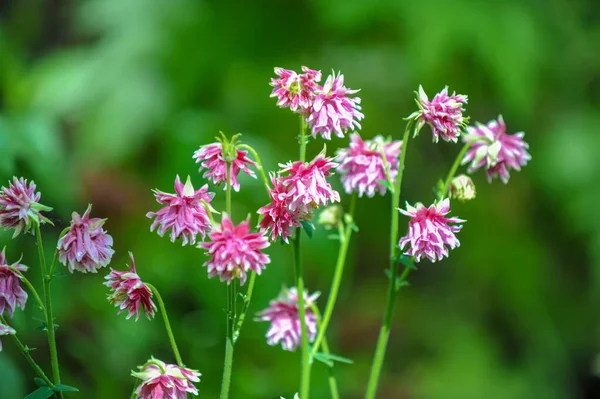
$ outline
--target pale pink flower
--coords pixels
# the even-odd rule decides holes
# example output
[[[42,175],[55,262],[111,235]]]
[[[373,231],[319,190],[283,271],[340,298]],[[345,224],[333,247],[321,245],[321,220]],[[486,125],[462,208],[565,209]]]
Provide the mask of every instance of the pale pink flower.
[[[228,215],[224,213],[221,225],[214,228],[209,235],[210,241],[201,243],[199,247],[206,248],[209,258],[204,264],[208,269],[209,278],[219,275],[221,281],[226,281],[229,285],[234,278],[240,278],[240,285],[244,284],[250,271],[255,271],[259,276],[270,261],[270,257],[261,251],[270,245],[263,232],[255,233],[250,233],[250,218],[235,227]]]
[[[214,198],[214,193],[208,192],[208,185],[205,185],[198,190],[195,190],[188,175],[185,187],[181,182],[178,175],[175,180],[175,194],[167,193],[157,190],[153,190],[158,203],[165,206],[157,212],[148,212],[146,216],[149,218],[155,218],[149,230],[153,231],[158,227],[157,231],[158,235],[162,237],[170,229],[170,241],[174,243],[176,239],[182,238],[182,245],[195,244],[197,235],[200,234],[203,239],[211,227],[210,220],[207,208],[204,203],[208,204]]]
[[[299,315],[298,296],[298,292],[296,288],[284,289],[277,299],[270,301],[268,308],[258,313],[257,321],[267,321],[271,323],[270,327],[266,335],[268,344],[274,346],[281,343],[283,349],[289,351],[294,351],[301,343],[301,324]],[[304,293],[305,317],[309,341],[313,342],[316,337],[317,331],[317,324],[316,317],[310,308],[319,295],[319,293],[315,293],[309,296],[306,292]]]
[[[7,325],[5,325],[0,322],[0,336],[14,335],[16,332],[13,328]],[[0,339],[0,351],[2,351],[2,342]]]
[[[461,131],[465,126],[468,121],[468,117],[463,117],[464,110],[463,105],[467,103],[468,99],[467,95],[457,95],[454,91],[452,95],[448,95],[448,87],[446,87],[430,101],[422,86],[419,86],[418,97],[418,103],[420,110],[414,114],[417,118],[417,132],[422,128],[424,124],[429,124],[432,130],[433,136],[433,141],[437,143],[440,137],[445,141],[456,143]]]
[[[28,296],[27,292],[23,290],[20,284],[21,276],[16,272],[10,268],[5,255],[5,247],[0,254],[0,316],[6,311],[12,317],[17,306],[24,310]],[[24,272],[28,269],[27,266],[17,263],[9,265],[20,272]]]
[[[59,262],[63,263],[72,274],[75,270],[85,273],[89,272],[96,273],[98,269],[106,266],[110,263],[114,250],[112,249],[113,239],[103,228],[106,219],[94,218],[89,218],[92,207],[90,203],[82,217],[76,212],[72,212],[72,219],[70,227],[66,233],[59,240],[57,245]]]
[[[3,187],[0,190],[0,224],[5,230],[14,229],[13,238],[17,236],[22,232],[26,233],[34,228],[36,224],[50,222],[47,218],[42,215],[40,211],[49,211],[53,209],[40,204],[39,203],[41,196],[40,192],[35,193],[36,185],[32,180],[28,185],[26,179],[13,177],[13,183],[9,182],[9,188]]]
[[[407,210],[399,209],[401,213],[412,218],[408,223],[409,229],[408,234],[400,240],[399,244],[401,249],[409,245],[408,250],[403,254],[414,257],[416,262],[419,262],[424,255],[432,262],[447,257],[449,252],[447,246],[453,249],[461,244],[454,234],[461,230],[462,225],[452,225],[449,223],[463,223],[466,221],[455,217],[449,218],[445,217],[450,211],[450,203],[449,199],[445,199],[440,202],[432,204],[429,208],[418,202],[415,207],[406,204]]]
[[[282,108],[289,107],[293,112],[304,113],[311,107],[315,92],[319,86],[317,84],[321,79],[321,72],[302,66],[303,74],[298,74],[294,71],[276,67],[274,70],[278,78],[272,78],[270,85],[274,87],[270,97],[277,97],[277,106]]]
[[[107,280],[104,284],[111,289],[111,293],[108,297],[109,302],[119,308],[118,315],[127,310],[128,312],[126,319],[130,318],[135,314],[135,320],[139,320],[140,311],[144,312],[145,316],[149,319],[153,318],[157,309],[152,299],[153,294],[151,290],[146,284],[142,282],[136,271],[134,257],[130,251],[131,266],[127,265],[129,271],[118,271],[111,268],[111,272],[104,278]]]
[[[211,181],[216,185],[226,182],[227,176],[227,165],[223,151],[223,144],[219,142],[200,147],[193,156],[197,163],[201,163],[199,172],[206,169],[202,177]],[[237,179],[238,174],[242,170],[251,177],[256,178],[256,174],[248,166],[257,167],[256,163],[247,157],[247,151],[243,151],[236,148],[236,158],[230,164],[230,183],[232,187],[236,192],[240,190],[240,185]]]
[[[398,172],[399,158],[402,146],[402,141],[394,141],[386,140],[381,136],[377,136],[371,140],[363,141],[358,133],[354,133],[350,136],[351,142],[349,148],[345,148],[338,150],[336,160],[339,160],[339,165],[336,169],[341,178],[346,194],[357,192],[360,198],[365,194],[369,197],[373,197],[378,192],[383,196],[386,191],[386,187],[379,182],[380,180],[387,181],[382,153],[386,155],[385,156],[391,177],[394,182]]]
[[[155,358],[151,358],[144,366],[138,366],[140,371],[131,371],[132,376],[141,380],[135,392],[136,398],[141,399],[186,399],[189,392],[197,397],[198,391],[193,383],[199,382],[201,374],[198,371],[172,364],[167,364]]]
[[[511,135],[506,134],[506,126],[501,114],[497,120],[493,120],[487,123],[487,125],[479,124],[475,126],[469,126],[466,133],[463,137],[464,142],[476,141],[471,146],[462,160],[461,164],[466,164],[470,162],[468,169],[468,173],[473,173],[480,168],[484,167],[486,171],[488,182],[492,181],[493,177],[499,176],[505,185],[509,180],[510,176],[509,171],[511,168],[518,171],[531,159],[531,155],[526,151],[530,146],[523,140],[524,134],[522,131]]]
[[[362,128],[359,122],[365,116],[360,112],[361,108],[360,105],[361,99],[358,97],[348,97],[360,90],[351,90],[344,87],[344,78],[342,74],[329,76],[322,88],[318,89],[311,108],[308,111],[307,124],[311,128],[313,138],[320,134],[325,140],[330,140],[332,131],[338,137],[342,138],[348,130],[355,131],[353,130]]]

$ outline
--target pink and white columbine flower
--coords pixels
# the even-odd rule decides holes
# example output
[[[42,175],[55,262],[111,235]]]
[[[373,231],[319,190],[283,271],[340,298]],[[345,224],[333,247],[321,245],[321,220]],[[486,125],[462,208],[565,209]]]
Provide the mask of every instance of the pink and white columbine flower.
[[[402,141],[394,141],[386,140],[381,136],[377,136],[371,140],[363,141],[358,133],[354,133],[350,136],[351,142],[349,148],[345,148],[338,150],[336,160],[339,160],[339,165],[336,169],[341,178],[346,194],[357,192],[360,198],[365,194],[369,197],[373,197],[378,192],[383,196],[386,191],[386,187],[379,182],[380,180],[387,181],[382,153],[385,155],[391,178],[394,182],[398,172],[399,158],[402,146]]]
[[[158,227],[157,231],[158,235],[162,237],[170,229],[170,241],[174,243],[176,239],[182,238],[182,245],[195,244],[197,235],[200,234],[203,239],[211,227],[207,206],[214,197],[214,193],[208,192],[208,184],[195,191],[189,176],[186,182],[185,187],[181,182],[178,175],[175,180],[175,194],[167,193],[157,190],[153,190],[158,203],[165,206],[157,212],[148,212],[146,216],[149,218],[155,218],[149,230],[153,231]]]
[[[28,296],[27,292],[24,291],[20,285],[21,276],[16,272],[10,268],[5,255],[5,247],[0,254],[0,315],[4,314],[5,310],[12,317],[17,306],[24,310]],[[20,272],[24,272],[28,269],[27,266],[17,263],[9,265]]]
[[[501,114],[497,120],[492,120],[485,125],[479,124],[467,127],[467,132],[463,137],[464,142],[476,141],[471,146],[462,160],[461,164],[466,164],[470,162],[468,169],[468,173],[473,173],[480,168],[484,167],[486,171],[488,182],[491,182],[494,177],[498,176],[506,184],[509,180],[510,176],[509,169],[520,171],[521,167],[526,165],[532,156],[526,151],[530,146],[523,140],[524,134],[522,131],[511,135],[506,134],[506,126]]]
[[[41,214],[41,211],[51,211],[52,208],[39,204],[41,196],[40,192],[35,193],[36,185],[32,180],[28,185],[26,179],[13,177],[13,182],[9,182],[9,188],[3,187],[0,190],[0,224],[5,230],[14,229],[13,238],[17,236],[22,232],[26,233],[31,230],[37,224],[49,222],[49,220]]]
[[[418,104],[421,110],[414,114],[417,119],[417,132],[426,124],[430,125],[433,135],[433,141],[437,143],[440,137],[445,141],[456,143],[461,131],[465,126],[468,121],[468,117],[463,117],[464,110],[463,105],[467,103],[468,99],[467,95],[458,95],[454,92],[449,96],[447,86],[430,101],[422,86],[419,86],[418,97]]]
[[[360,105],[361,99],[358,97],[348,97],[360,90],[351,90],[344,87],[344,78],[342,74],[329,76],[322,88],[318,89],[311,108],[308,111],[307,123],[311,129],[313,138],[320,134],[325,140],[330,140],[332,131],[338,137],[343,138],[345,133],[349,130],[353,131],[361,128],[359,121],[363,119],[364,115],[360,112],[361,108]]]
[[[212,181],[216,186],[227,181],[227,165],[223,151],[223,144],[219,142],[200,147],[193,156],[197,163],[201,163],[199,172],[206,169],[202,177]],[[240,185],[237,179],[238,174],[242,170],[251,177],[256,178],[256,174],[248,166],[257,167],[256,163],[247,157],[247,151],[243,151],[236,148],[236,157],[230,164],[230,183],[232,187],[236,192],[240,190]]]
[[[257,321],[269,321],[271,325],[266,335],[268,344],[272,346],[281,343],[283,349],[289,351],[293,351],[301,344],[301,324],[299,316],[298,296],[298,292],[296,288],[284,289],[277,299],[271,301],[268,308],[257,314]],[[316,317],[309,306],[316,300],[320,293],[315,293],[309,296],[305,291],[304,295],[305,311],[305,318],[308,334],[309,342],[313,342],[316,337],[317,331],[317,326]]]
[[[198,391],[193,383],[200,381],[201,374],[198,371],[172,364],[167,364],[155,358],[151,358],[144,366],[138,366],[140,371],[131,371],[132,376],[141,380],[135,392],[136,398],[141,399],[186,399],[189,392],[197,397]]]
[[[224,213],[221,225],[214,227],[209,236],[210,241],[202,243],[198,246],[207,250],[206,254],[210,257],[204,264],[208,269],[209,278],[219,275],[221,281],[226,281],[229,285],[233,279],[239,277],[241,286],[246,282],[248,272],[253,271],[260,275],[270,261],[270,257],[261,251],[270,245],[263,232],[259,233],[250,233],[250,218],[235,227],[228,215]]]
[[[14,335],[16,332],[13,328],[7,325],[5,325],[0,322],[0,336]],[[0,339],[0,351],[2,351],[2,342]]]
[[[450,211],[450,204],[449,199],[445,199],[437,203],[432,204],[429,208],[418,202],[415,207],[406,204],[407,210],[399,209],[401,213],[412,218],[409,222],[409,229],[408,234],[399,241],[400,248],[403,249],[409,244],[409,249],[403,254],[415,257],[415,262],[419,262],[424,255],[432,262],[440,260],[449,253],[447,246],[453,249],[461,244],[454,234],[461,230],[462,225],[452,225],[449,223],[463,223],[466,221],[455,217],[449,218],[445,217]]]
[[[140,311],[143,311],[145,315],[148,319],[152,319],[157,308],[152,299],[153,294],[150,288],[142,282],[136,271],[134,257],[130,251],[131,266],[127,265],[129,271],[119,271],[111,269],[111,271],[105,278],[107,281],[103,284],[111,289],[112,293],[108,297],[109,302],[119,308],[118,315],[127,310],[128,312],[126,319],[130,318],[135,314],[135,321],[139,320]]]
[[[277,97],[277,106],[282,108],[289,107],[292,111],[304,114],[312,105],[313,99],[316,91],[319,87],[317,83],[321,80],[321,72],[302,66],[303,74],[298,74],[294,71],[276,67],[274,70],[278,78],[272,78],[270,85],[274,87],[270,97]]]

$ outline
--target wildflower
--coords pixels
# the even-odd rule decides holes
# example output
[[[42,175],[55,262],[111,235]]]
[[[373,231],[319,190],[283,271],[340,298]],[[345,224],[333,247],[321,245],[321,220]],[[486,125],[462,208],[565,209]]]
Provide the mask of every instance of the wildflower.
[[[0,322],[0,336],[7,335],[12,335],[16,334],[16,331],[11,327],[7,325],[5,325]],[[0,351],[2,351],[2,342],[0,339]]]
[[[207,209],[204,203],[208,204],[214,198],[214,193],[209,193],[207,184],[195,191],[189,176],[184,187],[178,175],[175,181],[175,194],[166,193],[158,190],[153,190],[158,203],[165,206],[157,212],[148,212],[146,216],[149,218],[155,218],[149,230],[152,231],[158,227],[157,231],[158,235],[162,237],[168,230],[171,230],[170,235],[171,242],[175,242],[176,239],[182,237],[182,245],[195,244],[197,235],[200,234],[203,240],[210,227],[210,220]]]
[[[223,183],[227,180],[227,158],[224,154],[223,149],[223,144],[219,142],[200,147],[194,154],[193,157],[200,164],[199,172],[206,168],[206,170],[202,177],[211,181],[216,185]],[[240,185],[237,179],[238,174],[242,170],[251,177],[256,178],[256,174],[248,166],[258,167],[256,163],[247,157],[247,152],[234,148],[235,154],[232,160],[229,161],[230,182],[231,186],[236,192],[240,190]]]
[[[474,199],[476,194],[475,186],[471,178],[465,175],[459,175],[452,180],[449,188],[450,194],[453,198],[463,201]]]
[[[437,143],[440,136],[444,141],[456,143],[462,129],[468,121],[468,117],[463,117],[464,110],[463,105],[466,104],[468,99],[466,95],[458,95],[454,92],[449,97],[448,92],[448,87],[446,87],[439,93],[434,96],[433,100],[429,101],[428,97],[421,86],[419,86],[418,97],[417,102],[421,110],[412,115],[417,118],[417,133],[426,123],[431,127],[433,135],[433,141]]]
[[[104,278],[107,280],[104,284],[111,289],[112,293],[108,297],[109,302],[119,308],[119,314],[126,310],[128,311],[127,319],[131,318],[135,313],[135,321],[139,320],[140,310],[142,310],[148,319],[153,318],[157,309],[152,300],[153,294],[151,290],[146,284],[142,282],[136,271],[134,257],[130,251],[131,266],[127,265],[129,271],[116,271],[111,268],[111,272]]]
[[[9,188],[3,187],[0,190],[0,224],[5,230],[14,229],[13,238],[17,236],[22,232],[26,233],[31,230],[37,224],[51,222],[41,214],[41,211],[50,211],[53,209],[39,203],[41,196],[40,192],[35,193],[36,185],[32,180],[28,185],[26,179],[13,177],[13,183],[9,182]]]
[[[386,191],[386,187],[380,183],[381,180],[387,181],[385,166],[387,164],[392,182],[395,181],[398,172],[399,158],[402,146],[402,141],[396,141],[386,140],[381,136],[377,136],[371,140],[363,141],[358,133],[354,133],[350,136],[351,142],[349,148],[345,148],[338,150],[337,159],[340,163],[336,170],[340,175],[346,193],[358,192],[358,196],[361,197],[365,194],[369,197],[373,197],[378,191],[383,196]],[[386,162],[384,163],[383,155],[385,155]]]
[[[317,224],[324,226],[328,230],[333,229],[331,228],[336,228],[342,219],[343,211],[342,207],[339,205],[332,205],[320,212]]]
[[[138,366],[140,371],[131,371],[132,376],[141,380],[135,392],[136,398],[141,399],[185,399],[188,393],[198,396],[198,391],[193,383],[199,382],[201,374],[195,370],[171,364],[167,364],[159,360],[152,357],[144,366]]]
[[[9,267],[5,254],[5,247],[0,254],[0,316],[6,311],[12,317],[17,306],[24,310],[28,295],[26,291],[24,291],[20,285],[20,281],[22,278],[17,272]],[[20,264],[17,262],[9,266],[21,272],[25,272],[28,269],[27,266]]]
[[[68,230],[59,240],[57,246],[59,262],[66,266],[71,273],[76,270],[85,273],[89,272],[96,273],[98,269],[106,266],[110,263],[114,250],[112,249],[113,241],[112,237],[102,228],[107,219],[94,218],[90,218],[90,213],[93,206],[89,205],[82,217],[77,212],[73,212],[71,224]]]
[[[447,246],[453,249],[461,245],[454,233],[459,232],[463,225],[450,225],[450,223],[463,223],[466,221],[455,217],[449,218],[445,217],[450,211],[450,204],[449,199],[445,199],[438,203],[435,203],[428,208],[418,202],[415,207],[408,205],[406,210],[398,209],[401,213],[412,218],[409,222],[409,233],[398,242],[402,250],[408,243],[410,245],[405,255],[413,256],[418,263],[421,259],[425,255],[431,262],[434,262],[448,256],[448,250]]]
[[[461,164],[466,164],[470,162],[468,169],[468,173],[473,173],[480,168],[484,167],[486,171],[488,182],[491,182],[494,177],[498,176],[506,184],[510,178],[509,169],[520,171],[521,167],[526,165],[532,156],[526,151],[530,146],[523,140],[524,134],[522,131],[511,135],[506,134],[506,126],[502,116],[500,115],[497,120],[492,120],[485,125],[479,124],[467,128],[467,132],[463,137],[463,142],[469,142],[474,141],[466,154],[462,160]]]
[[[289,351],[293,351],[301,344],[301,324],[299,316],[298,296],[298,292],[296,288],[284,289],[278,298],[270,302],[269,307],[258,314],[258,321],[269,321],[271,324],[266,336],[269,345],[273,346],[281,343],[283,349]],[[309,296],[305,291],[304,295],[305,311],[305,320],[308,334],[309,342],[313,342],[316,336],[317,330],[317,326],[316,317],[310,308],[311,304],[315,301],[319,294],[315,293]]]
[[[359,104],[361,101],[359,97],[348,97],[360,90],[351,90],[344,87],[344,78],[342,74],[334,75],[328,77],[323,87],[317,90],[312,106],[308,111],[307,123],[312,130],[313,138],[320,134],[325,140],[330,140],[332,131],[338,137],[343,138],[345,133],[349,130],[361,129],[359,121],[363,119],[364,115],[360,112],[361,108]]]
[[[209,278],[219,275],[221,281],[227,280],[228,284],[235,278],[239,277],[241,286],[245,283],[248,271],[253,271],[260,275],[266,264],[270,263],[270,257],[261,251],[270,245],[263,232],[259,233],[250,233],[250,218],[236,226],[234,226],[229,216],[224,213],[221,225],[214,228],[209,237],[211,241],[202,243],[198,246],[207,250],[207,255],[211,258],[204,264],[208,269]]]
[[[272,78],[270,85],[274,87],[270,97],[277,97],[277,106],[282,108],[289,107],[293,112],[304,113],[310,108],[318,86],[317,82],[321,81],[321,72],[302,66],[303,74],[298,74],[294,71],[276,67],[274,72],[279,78]]]

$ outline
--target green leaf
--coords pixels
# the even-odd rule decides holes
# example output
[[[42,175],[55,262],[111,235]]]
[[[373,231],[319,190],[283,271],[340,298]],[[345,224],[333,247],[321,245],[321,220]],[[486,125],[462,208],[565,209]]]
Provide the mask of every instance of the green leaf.
[[[339,241],[340,239],[340,238],[339,234],[331,234],[326,237],[331,240],[335,240]]]
[[[332,361],[336,362],[349,364],[353,364],[355,362],[351,359],[347,358],[337,355],[333,354],[323,354],[325,353],[321,354],[326,358]]]
[[[319,353],[315,353],[314,358],[319,361],[325,364],[330,367],[333,367],[334,364],[333,361],[326,358],[323,353],[317,352]]]
[[[25,399],[45,399],[49,398],[54,395],[54,391],[50,388],[46,386],[39,388],[35,391],[26,396]]]
[[[314,227],[312,223],[305,221],[301,221],[302,226],[304,230],[309,238],[312,238],[313,230],[314,232]]]
[[[410,257],[405,255],[401,255],[397,258],[397,262],[402,264],[403,265],[407,268],[414,270],[417,270],[417,268],[412,258],[413,257]]]
[[[79,392],[79,390],[77,388],[63,384],[58,384],[54,386],[54,391],[61,392],[59,391],[68,392]]]
[[[53,279],[55,277],[60,277],[69,276],[72,274],[68,272],[58,272],[60,273],[56,273],[53,275]]]
[[[394,190],[394,189],[390,184],[388,180],[386,180],[380,179],[382,180],[377,180],[378,183],[385,187],[388,191],[393,192]]]
[[[399,276],[396,276],[395,289],[397,291],[402,287],[410,285],[408,281],[402,281]],[[387,268],[384,272],[388,279],[391,278],[390,270],[388,269]]]
[[[46,382],[42,379],[38,377],[35,377],[34,380],[37,386],[42,387],[43,387],[47,386]]]

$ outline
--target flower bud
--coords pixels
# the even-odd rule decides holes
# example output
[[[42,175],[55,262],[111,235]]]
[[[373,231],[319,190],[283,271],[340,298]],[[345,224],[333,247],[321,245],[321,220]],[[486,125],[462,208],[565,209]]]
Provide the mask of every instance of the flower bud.
[[[475,198],[476,194],[475,186],[471,178],[465,175],[460,175],[453,179],[450,185],[450,193],[453,198],[463,201],[471,200]]]
[[[337,205],[333,205],[324,209],[319,215],[318,219],[317,224],[324,226],[328,230],[337,227],[338,223],[341,221],[343,212],[341,206]]]

